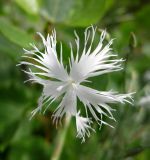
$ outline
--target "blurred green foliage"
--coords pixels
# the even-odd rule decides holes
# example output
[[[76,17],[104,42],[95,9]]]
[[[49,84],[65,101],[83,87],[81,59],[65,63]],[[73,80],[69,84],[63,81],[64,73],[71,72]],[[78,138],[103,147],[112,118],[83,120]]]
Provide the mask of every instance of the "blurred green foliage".
[[[150,160],[150,128],[149,124],[150,120],[150,103],[147,107],[138,103],[142,97],[150,94],[150,80],[145,79],[145,75],[150,69],[150,33],[149,35],[150,23],[149,17],[150,13],[150,2],[147,0],[124,0],[120,1],[114,0],[68,0],[64,1],[60,0],[1,0],[0,3],[0,160],[44,160],[51,159],[53,154],[58,148],[57,144],[62,135],[66,136],[60,157],[60,159],[83,160],[119,160],[123,159],[130,160]],[[42,89],[40,85],[28,83],[24,84],[23,82],[28,78],[20,69],[26,69],[26,66],[16,67],[23,52],[22,48],[30,48],[29,43],[35,43],[39,46],[41,46],[40,38],[35,33],[39,31],[46,35],[51,32],[52,28],[56,28],[58,41],[62,41],[63,46],[64,62],[68,64],[68,57],[70,52],[69,47],[69,42],[73,42],[74,39],[73,30],[76,30],[82,38],[84,28],[93,24],[99,28],[96,35],[99,35],[101,29],[107,29],[108,33],[108,38],[116,38],[113,48],[119,55],[127,60],[124,64],[124,71],[94,78],[92,87],[103,90],[113,89],[122,92],[128,92],[135,91],[135,104],[133,107],[129,105],[123,106],[113,106],[118,110],[114,114],[118,122],[114,123],[115,129],[112,129],[105,126],[99,131],[98,126],[93,124],[98,133],[92,133],[91,137],[83,144],[76,137],[75,121],[72,120],[67,132],[63,135],[63,126],[56,129],[51,120],[52,109],[57,106],[57,101],[45,115],[40,114],[35,116],[34,120],[29,121],[30,112],[36,107],[38,98]]]

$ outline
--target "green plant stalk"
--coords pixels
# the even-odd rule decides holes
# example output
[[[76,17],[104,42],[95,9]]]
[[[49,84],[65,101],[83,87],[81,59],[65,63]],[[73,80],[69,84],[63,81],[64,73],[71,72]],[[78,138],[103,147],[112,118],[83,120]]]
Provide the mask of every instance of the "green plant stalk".
[[[71,116],[69,115],[67,115],[65,121],[64,128],[61,130],[59,132],[57,137],[55,149],[51,158],[49,159],[52,160],[59,160],[62,152],[66,137],[67,133],[71,120]]]

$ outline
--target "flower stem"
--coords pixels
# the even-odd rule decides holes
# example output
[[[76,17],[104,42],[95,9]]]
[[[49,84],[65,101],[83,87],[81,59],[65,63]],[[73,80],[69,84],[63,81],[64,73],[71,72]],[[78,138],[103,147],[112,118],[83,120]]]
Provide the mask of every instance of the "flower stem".
[[[53,154],[51,158],[49,159],[52,160],[59,160],[62,152],[66,137],[69,126],[70,125],[71,117],[70,115],[67,115],[65,120],[65,124],[63,130],[60,130],[57,137],[55,149]]]

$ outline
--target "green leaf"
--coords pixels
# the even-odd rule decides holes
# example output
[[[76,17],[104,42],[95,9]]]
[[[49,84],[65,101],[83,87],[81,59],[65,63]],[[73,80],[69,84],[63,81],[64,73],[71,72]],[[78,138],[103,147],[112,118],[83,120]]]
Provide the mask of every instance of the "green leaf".
[[[1,55],[8,55],[10,57],[16,60],[20,58],[20,55],[22,52],[23,51],[22,48],[15,44],[11,42],[1,34],[0,35],[0,49]],[[1,59],[1,56],[0,57]],[[5,65],[6,67],[6,64]]]
[[[72,26],[87,26],[97,22],[99,20],[103,17],[107,10],[111,7],[114,2],[114,0],[106,0],[108,1],[102,0],[66,0],[65,2],[60,0],[47,0],[43,1],[43,3],[44,8],[43,9],[43,15],[52,22],[55,23],[63,23]]]
[[[39,9],[38,0],[15,0],[15,1],[19,7],[23,9],[26,13],[30,14],[35,15],[38,13]]]
[[[150,13],[150,5],[145,5],[136,15],[138,26],[139,27],[143,27],[147,29],[148,29],[149,32],[150,25],[149,16],[148,16]]]
[[[6,20],[2,18],[0,18],[0,32],[8,39],[18,45],[22,47],[29,47],[29,42],[30,44],[33,40],[32,36],[31,36],[26,32],[15,26]]]

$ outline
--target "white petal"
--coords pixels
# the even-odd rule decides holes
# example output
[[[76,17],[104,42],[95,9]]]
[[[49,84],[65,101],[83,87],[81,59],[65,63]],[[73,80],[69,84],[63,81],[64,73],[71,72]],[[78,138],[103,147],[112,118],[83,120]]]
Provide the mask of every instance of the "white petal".
[[[82,142],[85,142],[85,136],[88,136],[89,138],[90,134],[90,130],[95,131],[90,125],[92,122],[89,118],[82,117],[79,115],[80,113],[79,111],[76,115],[76,122],[77,132],[77,136],[78,138],[82,138]]]
[[[54,119],[53,117],[53,121],[56,121],[56,125],[59,118],[60,120],[64,115],[66,113],[71,115],[74,116],[75,116],[77,112],[76,108],[77,110],[76,106],[77,108],[77,99],[76,94],[72,88],[70,89],[68,89],[65,94],[61,102],[57,108],[56,109],[53,115]]]
[[[31,46],[35,49],[31,51],[25,50],[25,54],[29,55],[27,56],[23,56],[29,59],[31,59],[38,63],[39,64],[35,64],[33,61],[29,63],[24,61],[20,63],[22,64],[31,65],[43,71],[49,77],[57,79],[62,81],[66,81],[68,78],[68,74],[64,67],[62,63],[60,63],[57,56],[56,47],[56,34],[54,31],[53,33],[50,37],[48,34],[47,39],[47,40],[39,33],[38,33],[41,37],[43,41],[43,43],[45,47],[45,53],[39,51],[39,49],[34,45]],[[34,55],[36,57],[31,57]]]
[[[36,81],[37,81],[43,85],[44,86],[42,95],[41,96],[39,99],[38,103],[38,107],[34,110],[33,110],[31,114],[32,114],[31,118],[32,117],[38,112],[43,110],[41,109],[45,106],[43,105],[46,105],[46,107],[44,111],[45,112],[48,108],[52,102],[62,95],[62,94],[66,92],[67,88],[67,87],[66,83],[62,82],[54,81],[46,80],[48,81],[40,79],[36,79]]]
[[[102,48],[103,44],[103,41],[105,37],[106,31],[102,32],[102,34],[100,37],[99,42],[97,46],[94,50],[95,51],[91,51],[92,45],[94,38],[96,30],[94,27],[91,27],[87,29],[85,33],[85,43],[83,51],[79,61],[77,57],[76,60],[73,59],[75,58],[71,58],[71,63],[70,74],[73,79],[77,82],[81,82],[88,78],[110,72],[115,71],[122,69],[120,65],[120,61],[121,63],[122,59],[115,59],[112,61],[108,60],[110,57],[117,56],[109,51],[111,51],[113,49],[109,47],[113,42],[113,40],[110,41],[107,45]],[[79,39],[77,35],[76,34],[77,40],[76,38],[77,48],[77,55],[76,57],[80,56],[79,55],[78,50],[79,43]],[[89,39],[90,35],[92,37],[89,47],[87,47],[87,42],[90,41]]]
[[[101,119],[102,115],[104,115],[114,120],[115,120],[113,116],[112,111],[115,110],[111,108],[108,104],[120,102],[121,103],[128,102],[129,104],[132,99],[132,94],[117,94],[114,92],[101,92],[90,88],[85,86],[79,85],[78,85],[76,89],[76,93],[80,101],[84,104],[85,108],[87,107],[92,114],[96,121],[102,123],[107,123],[102,121],[104,120]],[[100,115],[100,116],[97,115],[101,114]]]

